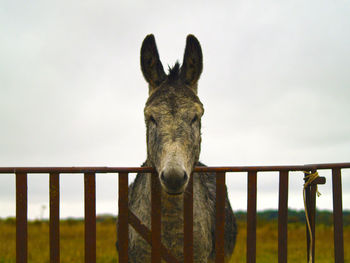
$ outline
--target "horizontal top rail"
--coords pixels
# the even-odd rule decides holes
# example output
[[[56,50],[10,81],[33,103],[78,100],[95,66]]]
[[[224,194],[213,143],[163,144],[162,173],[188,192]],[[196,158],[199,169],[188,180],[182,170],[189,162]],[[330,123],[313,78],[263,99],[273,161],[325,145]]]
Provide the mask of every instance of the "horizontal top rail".
[[[151,173],[155,170],[151,167],[0,167],[0,174],[3,173],[124,173],[140,173],[138,172]],[[197,166],[194,168],[194,172],[245,172],[254,171],[258,172],[287,171],[306,171],[323,169],[346,168],[350,168],[350,162],[348,163],[330,163],[318,164],[296,165],[267,166],[231,166],[215,167]]]

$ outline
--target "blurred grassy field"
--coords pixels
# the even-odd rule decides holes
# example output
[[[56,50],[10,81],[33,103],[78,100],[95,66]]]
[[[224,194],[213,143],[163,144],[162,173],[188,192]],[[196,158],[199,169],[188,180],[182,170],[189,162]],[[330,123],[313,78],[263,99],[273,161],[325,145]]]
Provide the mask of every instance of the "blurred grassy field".
[[[67,220],[69,221],[62,221],[60,226],[61,236],[61,263],[73,263],[84,262],[84,223],[80,221]],[[49,263],[49,227],[48,222],[30,222],[28,225],[28,259],[29,263]],[[258,222],[257,231],[257,263],[270,263],[277,262],[277,223],[273,221],[267,221],[265,222]],[[102,263],[108,263],[117,262],[117,255],[115,249],[116,234],[114,221],[111,220],[97,223],[97,262]],[[295,263],[306,262],[306,255],[305,226],[300,223],[290,223],[288,226],[288,262]],[[15,263],[15,223],[13,220],[3,221],[0,221],[0,263]],[[333,255],[333,235],[332,226],[318,225],[316,233],[316,262],[321,263],[325,263],[334,262]],[[231,262],[240,263],[246,262],[246,223],[243,221],[238,221],[239,232],[235,252]],[[350,226],[345,226],[344,231],[345,262],[350,262]]]

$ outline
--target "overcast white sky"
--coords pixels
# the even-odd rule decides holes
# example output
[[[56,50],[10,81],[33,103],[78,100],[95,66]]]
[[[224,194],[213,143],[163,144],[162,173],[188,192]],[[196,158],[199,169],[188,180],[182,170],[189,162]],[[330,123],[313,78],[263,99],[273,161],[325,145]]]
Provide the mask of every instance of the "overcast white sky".
[[[279,1],[275,0],[261,1],[109,1],[5,1],[0,6],[0,166],[76,166],[80,165],[127,166],[139,166],[146,158],[145,131],[143,108],[148,95],[147,85],[142,76],[139,64],[139,51],[143,38],[150,33],[154,33],[164,68],[182,59],[187,34],[193,33],[201,42],[204,58],[204,69],[199,84],[199,95],[205,107],[205,114],[202,120],[202,147],[201,160],[208,165],[250,165],[295,164],[350,161],[350,47],[350,3],[346,1]],[[61,217],[83,216],[83,175],[63,175],[61,179]],[[97,175],[97,213],[117,213],[117,179],[115,175]],[[48,206],[48,175],[29,175],[29,217],[40,217],[42,205]],[[258,174],[258,209],[276,208],[278,204],[278,176],[274,174]],[[0,175],[0,217],[15,216],[15,188],[13,175]],[[246,175],[228,175],[227,182],[233,210],[246,209]],[[291,173],[290,180],[289,204],[291,208],[302,208],[302,173]],[[319,209],[332,209],[330,172],[326,172],[327,184],[319,188],[323,195],[317,200]],[[343,207],[350,210],[350,170],[343,170]]]

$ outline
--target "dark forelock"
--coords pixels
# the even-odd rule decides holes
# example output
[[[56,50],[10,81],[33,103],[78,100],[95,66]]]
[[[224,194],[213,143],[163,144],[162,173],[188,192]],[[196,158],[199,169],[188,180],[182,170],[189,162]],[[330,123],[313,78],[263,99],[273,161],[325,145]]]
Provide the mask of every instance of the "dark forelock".
[[[169,71],[166,79],[150,96],[147,101],[146,106],[157,100],[161,97],[161,101],[164,100],[169,102],[174,99],[171,95],[173,91],[181,97],[182,96],[189,98],[194,102],[202,104],[201,103],[197,95],[193,91],[193,90],[186,85],[181,81],[180,70],[180,65],[177,61],[174,66],[168,68]]]
[[[167,76],[167,79],[169,83],[176,82],[178,79],[179,81],[180,75],[180,65],[178,61],[177,61],[173,67],[168,66],[170,67],[168,68],[169,72]]]

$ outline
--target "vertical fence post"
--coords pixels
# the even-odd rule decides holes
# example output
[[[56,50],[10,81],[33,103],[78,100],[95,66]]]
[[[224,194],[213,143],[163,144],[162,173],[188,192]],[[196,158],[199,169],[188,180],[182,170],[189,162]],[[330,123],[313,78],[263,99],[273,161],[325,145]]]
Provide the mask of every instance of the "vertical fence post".
[[[247,224],[247,263],[255,263],[256,261],[256,212],[257,190],[257,172],[255,171],[251,171],[249,172],[248,173],[248,191]]]
[[[278,220],[278,262],[281,263],[287,263],[287,237],[288,231],[287,233],[288,215],[288,171],[280,171],[279,178],[279,197]]]
[[[16,263],[27,263],[27,205],[27,173],[16,173]]]
[[[119,173],[118,178],[118,185],[119,189],[118,200],[118,232],[117,230],[118,236],[118,250],[119,262],[128,262],[128,242],[129,234],[128,219],[129,215],[128,200],[128,173]]]
[[[333,208],[333,218],[334,230],[333,228],[334,234],[334,249],[335,263],[340,263],[344,262],[344,252],[343,229],[343,223],[342,200],[342,195],[341,174],[341,170],[338,168],[333,168],[332,170],[332,174]]]
[[[159,180],[157,173],[153,172],[151,175],[151,220],[152,242],[152,248],[151,253],[152,263],[160,263],[161,261],[161,252],[160,254],[161,246],[161,188]]]
[[[216,263],[223,263],[224,261],[224,247],[225,213],[225,198],[226,194],[225,179],[225,173],[223,172],[217,172],[216,175],[216,222],[215,241],[216,259]]]
[[[60,226],[59,222],[60,218],[59,213],[59,202],[60,198],[59,179],[59,173],[51,173],[49,181],[50,187],[50,243],[50,263],[60,263]]]
[[[307,262],[309,262],[310,258],[310,246],[312,245],[311,249],[312,259],[312,263],[316,262],[315,261],[315,224],[316,204],[316,191],[317,185],[312,184],[308,186],[307,186],[305,191],[306,199],[307,215],[308,213],[312,235],[312,239],[313,241],[311,245],[311,240],[307,224],[306,223],[307,243]],[[304,178],[305,181],[309,180],[308,178]],[[309,174],[305,173],[305,177]],[[316,171],[312,171],[313,174]]]
[[[193,263],[193,179],[193,175],[194,177],[193,173],[190,177],[187,187],[184,193],[184,249],[184,262],[187,263]]]
[[[85,209],[85,263],[96,263],[96,205],[95,182],[95,173],[85,173],[84,177]]]

